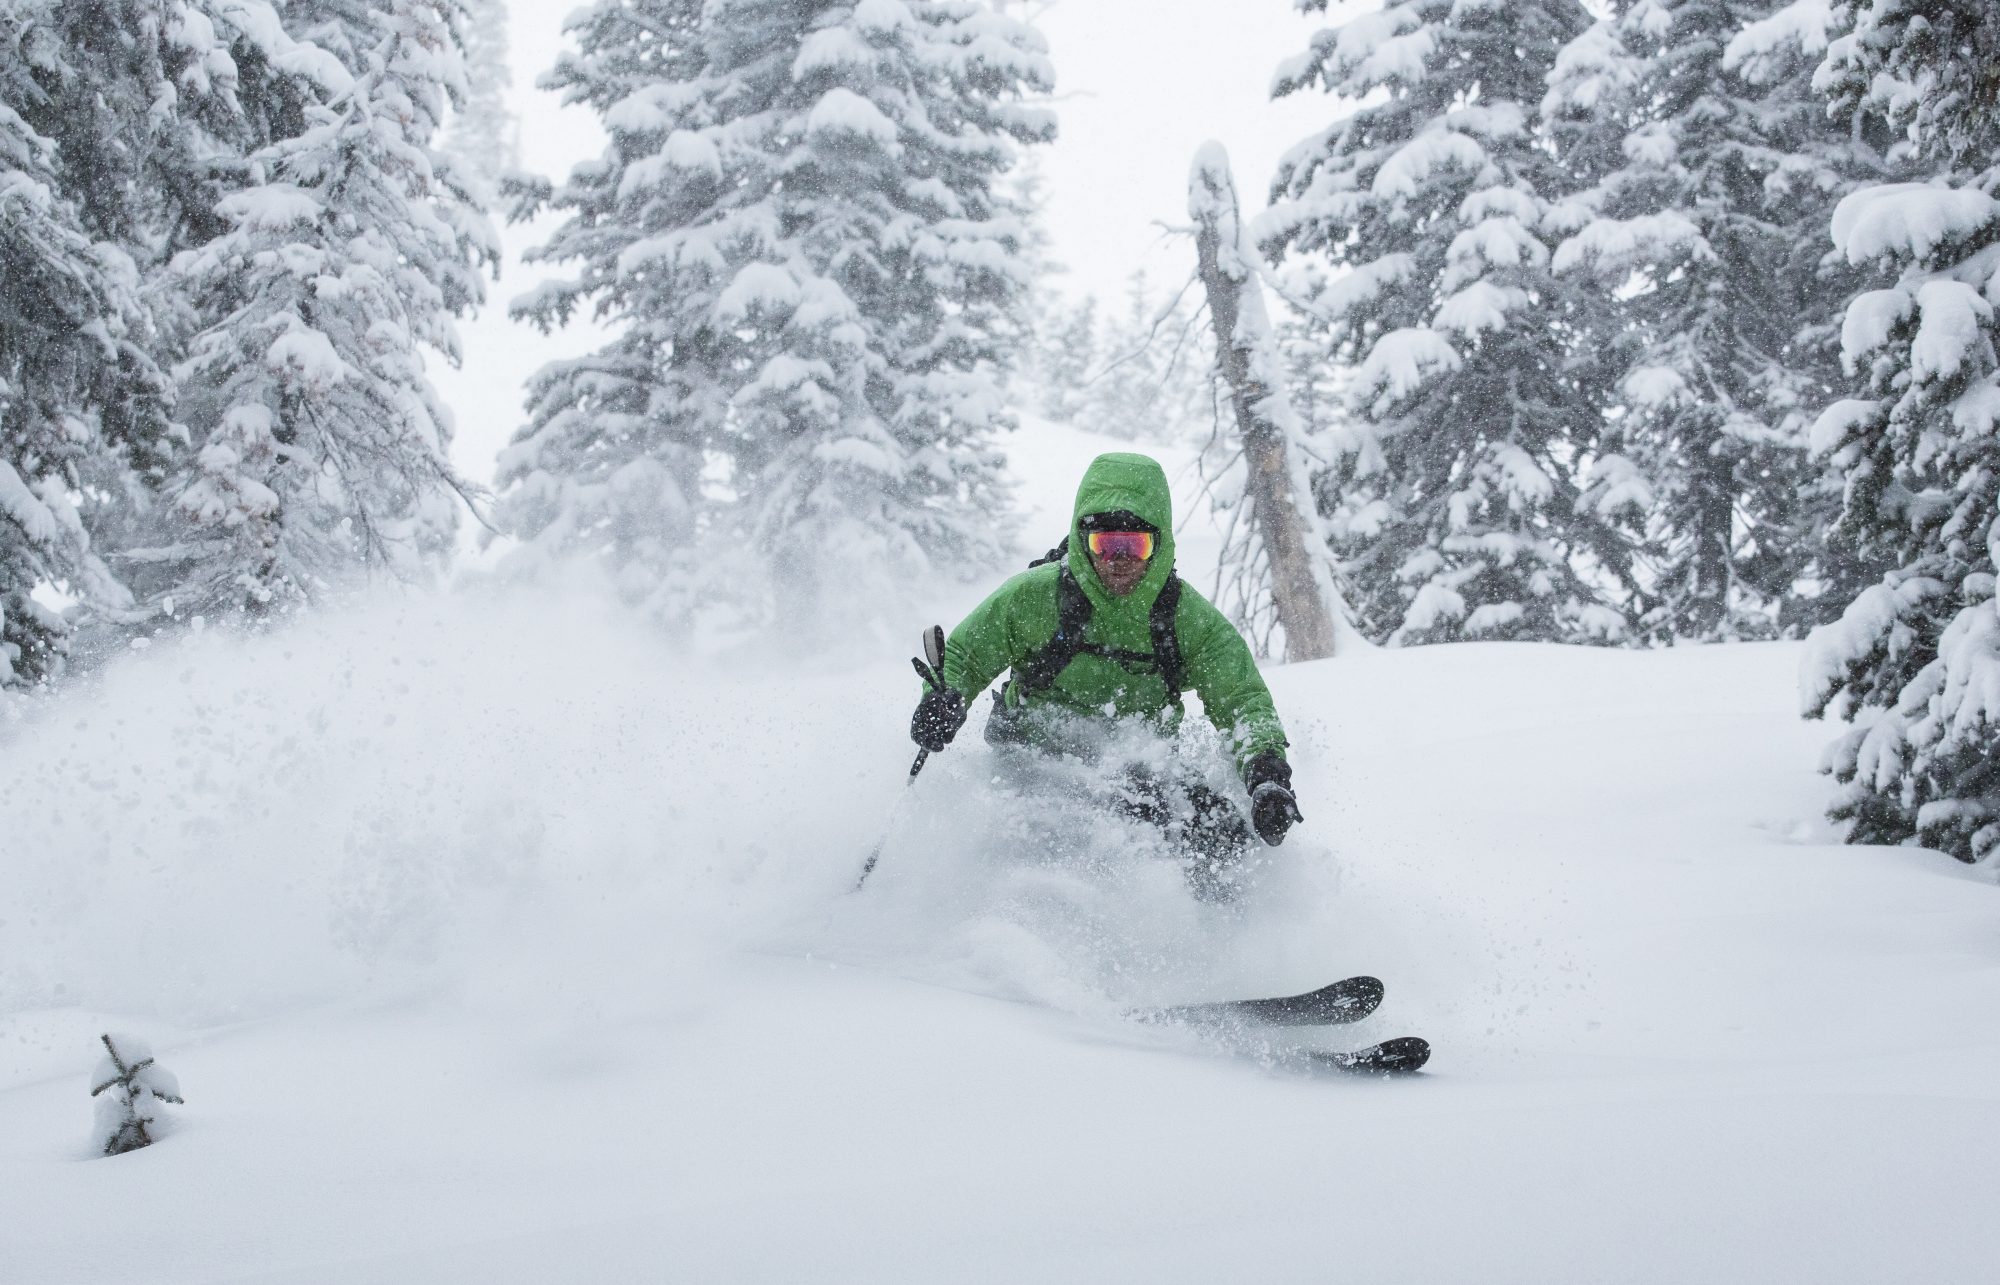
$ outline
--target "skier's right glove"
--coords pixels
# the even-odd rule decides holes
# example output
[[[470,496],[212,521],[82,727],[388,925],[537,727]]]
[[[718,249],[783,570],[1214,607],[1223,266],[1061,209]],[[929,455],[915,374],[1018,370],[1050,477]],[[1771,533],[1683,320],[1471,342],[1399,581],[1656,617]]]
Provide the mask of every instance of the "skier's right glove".
[[[1245,778],[1250,794],[1253,827],[1266,844],[1276,846],[1281,844],[1292,825],[1304,820],[1291,787],[1291,770],[1285,760],[1274,754],[1261,754],[1252,759],[1246,769]]]
[[[963,696],[955,689],[944,687],[927,690],[913,714],[911,725],[911,738],[920,747],[931,753],[942,751],[953,739],[966,720],[967,708]]]

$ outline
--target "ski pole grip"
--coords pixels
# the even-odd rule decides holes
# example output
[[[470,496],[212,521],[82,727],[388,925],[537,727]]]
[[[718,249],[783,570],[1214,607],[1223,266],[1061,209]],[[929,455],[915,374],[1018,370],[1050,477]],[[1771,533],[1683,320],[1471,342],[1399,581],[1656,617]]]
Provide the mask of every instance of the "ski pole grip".
[[[942,626],[933,625],[922,632],[920,647],[924,656],[912,659],[916,671],[934,691],[943,691],[946,686],[943,668],[946,644],[946,637]]]

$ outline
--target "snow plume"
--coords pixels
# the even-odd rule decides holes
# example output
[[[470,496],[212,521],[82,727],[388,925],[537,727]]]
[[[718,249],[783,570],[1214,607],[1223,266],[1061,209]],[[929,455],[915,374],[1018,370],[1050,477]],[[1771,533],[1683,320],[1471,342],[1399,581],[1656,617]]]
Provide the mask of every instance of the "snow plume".
[[[950,751],[927,768],[912,806],[898,811],[885,832],[880,860],[863,896],[825,911],[813,928],[820,952],[951,987],[1098,1016],[1194,996],[1253,992],[1270,976],[1332,976],[1345,965],[1312,922],[1329,905],[1339,882],[1339,868],[1312,836],[1294,836],[1281,851],[1257,846],[1240,871],[1241,902],[1228,908],[1205,905],[1191,896],[1178,859],[1158,829],[1118,813],[1123,771],[1174,771],[1174,751],[1144,733],[1113,745],[1098,764],[993,750],[979,744],[977,718]],[[1199,778],[1245,805],[1220,739],[1202,722],[1185,730],[1180,754]]]
[[[31,714],[0,743],[0,870],[10,965],[0,972],[0,1014],[73,1009],[155,1032],[251,1020],[308,1007],[407,999],[496,1014],[588,1044],[616,1041],[618,1019],[707,1005],[747,952],[836,957],[975,991],[1093,1012],[1326,971],[1325,933],[1292,923],[1326,906],[1334,877],[1312,835],[1293,837],[1279,862],[1258,861],[1250,908],[1220,914],[1193,902],[1157,831],[1107,813],[1104,770],[1058,768],[1013,779],[980,742],[980,718],[907,790],[909,671],[902,662],[837,674],[706,664],[663,649],[646,623],[605,596],[472,591],[432,597],[390,596],[253,634],[214,628],[155,643]],[[1219,737],[1197,719],[1186,738],[1196,771],[1244,803]],[[865,897],[847,897],[864,853],[888,839]],[[1163,765],[1160,746],[1143,737],[1126,759]],[[1294,736],[1307,758],[1320,753],[1309,721]]]
[[[599,1011],[690,986],[708,943],[742,939],[739,922],[773,923],[790,896],[839,883],[890,799],[894,773],[864,770],[902,756],[896,720],[854,736],[864,692],[810,677],[776,688],[669,655],[624,612],[590,596],[515,598],[474,592],[433,598],[389,597],[256,634],[210,629],[155,643],[54,702],[41,702],[0,741],[0,866],[9,967],[0,971],[0,1012],[70,1005],[185,1024],[235,1020],[386,988],[446,989],[472,1002],[496,989],[521,992],[537,1012]],[[804,852],[829,854],[822,880],[773,867]]]

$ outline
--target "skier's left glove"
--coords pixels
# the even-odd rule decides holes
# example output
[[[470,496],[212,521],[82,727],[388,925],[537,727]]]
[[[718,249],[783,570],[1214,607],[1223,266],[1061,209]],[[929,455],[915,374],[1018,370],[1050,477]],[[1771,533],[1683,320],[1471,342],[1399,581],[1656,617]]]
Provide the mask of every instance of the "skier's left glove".
[[[949,686],[926,691],[913,715],[911,725],[911,739],[927,752],[940,752],[950,743],[966,720],[967,710],[964,696]]]
[[[1302,821],[1303,817],[1291,788],[1291,770],[1285,760],[1274,754],[1262,754],[1253,758],[1247,766],[1245,776],[1251,799],[1252,825],[1265,843],[1272,846],[1281,844],[1292,825]]]

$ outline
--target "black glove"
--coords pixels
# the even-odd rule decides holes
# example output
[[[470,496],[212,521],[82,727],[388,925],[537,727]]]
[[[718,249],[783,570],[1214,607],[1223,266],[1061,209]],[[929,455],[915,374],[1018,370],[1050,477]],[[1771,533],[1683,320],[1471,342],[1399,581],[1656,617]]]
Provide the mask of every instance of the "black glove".
[[[911,725],[911,739],[924,750],[935,753],[943,750],[953,739],[966,720],[967,708],[963,696],[955,689],[944,687],[927,690],[913,714]]]
[[[1261,754],[1252,759],[1246,769],[1245,778],[1251,798],[1252,825],[1267,845],[1276,846],[1282,843],[1291,826],[1304,820],[1291,787],[1291,769],[1284,759],[1274,754]]]

